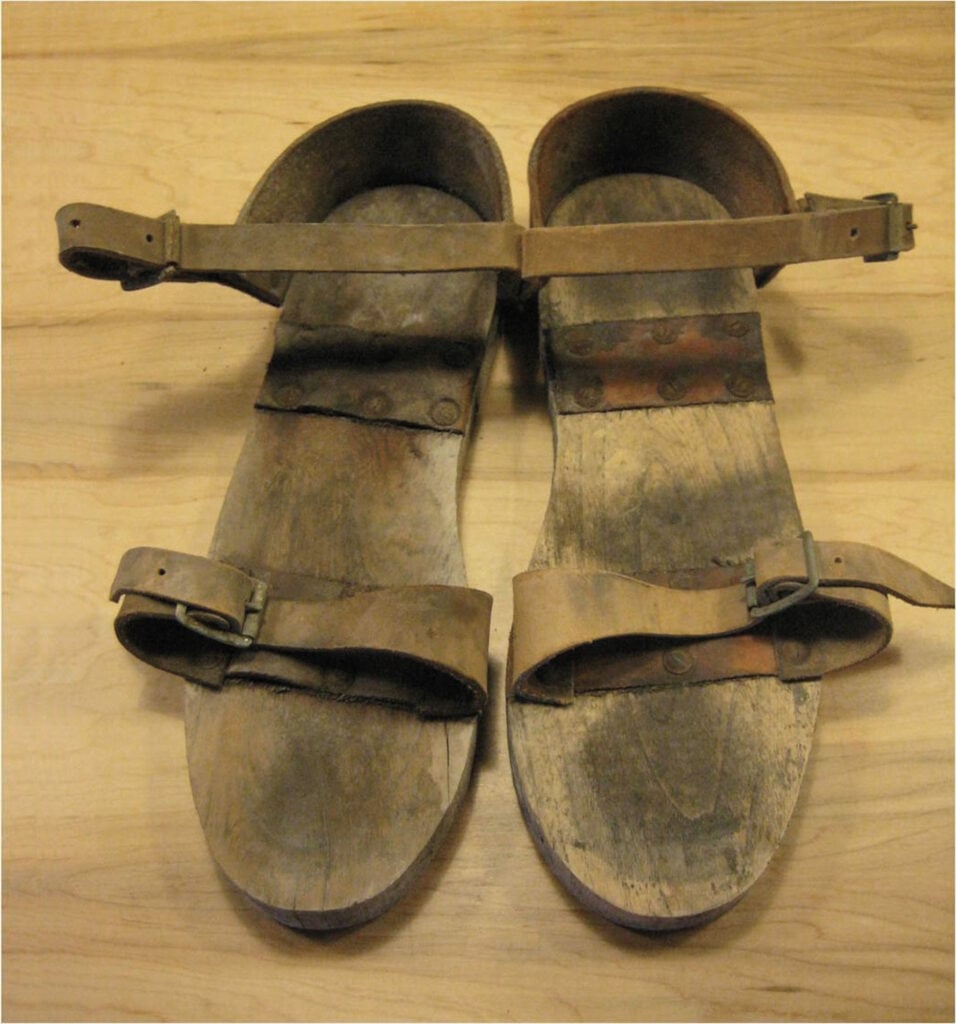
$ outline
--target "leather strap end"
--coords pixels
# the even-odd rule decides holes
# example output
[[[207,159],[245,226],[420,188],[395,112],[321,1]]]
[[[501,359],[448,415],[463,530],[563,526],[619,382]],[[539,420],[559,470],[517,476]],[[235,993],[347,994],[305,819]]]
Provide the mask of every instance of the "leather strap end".
[[[128,550],[121,560],[110,591],[110,599],[115,602],[121,597],[133,594],[170,605],[184,605],[187,609],[221,621],[225,629],[239,632],[246,617],[248,602],[256,587],[256,581],[240,570],[226,564],[199,557],[152,547],[139,547]]]
[[[186,628],[177,620],[170,603],[128,592],[122,599],[114,624],[115,633],[121,645],[136,658],[153,667],[206,687],[217,689],[221,688],[235,649],[208,641]]]
[[[813,541],[819,586],[834,588],[865,588],[895,597],[917,607],[954,608],[954,589],[913,564],[873,545],[855,542]],[[799,539],[787,542],[759,545],[754,552],[754,576],[758,591],[771,601],[807,580],[806,554]]]
[[[119,281],[127,288],[141,287],[145,283],[153,283],[155,275],[175,266],[178,260],[178,218],[173,211],[160,218],[148,218],[96,204],[74,203],[62,207],[56,214],[60,262],[66,269],[86,277]]]
[[[870,253],[863,256],[865,262],[878,262],[896,259],[899,253],[912,250],[915,246],[915,229],[913,204],[899,202],[897,194],[889,192],[869,195],[859,201],[807,192],[801,206],[805,211],[820,214],[831,212],[848,211],[861,213],[880,227],[879,236],[883,238],[882,251]]]

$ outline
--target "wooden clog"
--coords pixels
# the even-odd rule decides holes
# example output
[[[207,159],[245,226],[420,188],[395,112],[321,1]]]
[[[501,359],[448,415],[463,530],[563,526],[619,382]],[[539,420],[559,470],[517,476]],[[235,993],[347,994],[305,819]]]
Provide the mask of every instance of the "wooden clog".
[[[154,220],[78,203],[58,214],[62,262],[81,274],[119,279],[128,290],[167,280],[217,280],[281,307],[274,351],[207,559],[143,547],[124,556],[111,595],[123,601],[116,623],[120,640],[141,659],[186,677],[185,721],[191,789],[212,855],[232,882],[277,919],[295,927],[325,929],[359,924],[382,912],[410,888],[447,832],[468,786],[486,683],[490,596],[467,589],[457,522],[457,486],[464,443],[496,339],[499,272],[519,270],[519,234],[511,219],[509,191],[497,146],[477,122],[449,106],[398,101],[353,110],[315,128],[292,145],[268,170],[233,226],[182,225],[174,214]]]
[[[525,240],[525,275],[540,280],[541,343],[555,433],[555,467],[550,501],[530,570],[517,578],[507,715],[512,773],[526,824],[552,871],[578,899],[615,922],[640,929],[674,929],[707,921],[733,904],[759,877],[784,835],[807,763],[824,672],[871,656],[889,640],[888,592],[918,603],[952,606],[953,590],[872,547],[819,544],[803,531],[777,429],[756,311],[756,291],[783,263],[852,255],[885,259],[913,246],[911,210],[889,195],[854,201],[810,197],[798,204],[776,156],[752,128],[731,112],[699,96],[640,88],[596,96],[562,111],[541,132],[531,156],[532,228]]]

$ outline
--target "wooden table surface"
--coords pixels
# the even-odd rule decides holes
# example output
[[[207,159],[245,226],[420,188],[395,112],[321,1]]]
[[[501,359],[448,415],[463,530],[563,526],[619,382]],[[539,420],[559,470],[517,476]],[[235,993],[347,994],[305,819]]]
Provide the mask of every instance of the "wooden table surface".
[[[350,932],[315,937],[286,929],[252,908],[213,867],[192,804],[185,766],[180,682],[135,663],[114,641],[106,592],[119,554],[136,543],[205,552],[269,351],[273,311],[225,288],[173,286],[124,295],[115,284],[82,280],[58,267],[53,212],[77,199],[158,215],[174,206],[184,219],[228,223],[271,159],[310,126],[350,107],[391,97],[440,99],[473,113],[497,137],[511,178],[518,220],[527,223],[526,157],[539,127],[565,104],[611,87],[663,85],[702,92],[735,108],[772,142],[798,190],[851,196],[894,190],[917,208],[918,248],[895,263],[842,262],[789,268],[761,295],[769,362],[783,438],[805,522],[819,536],[881,544],[946,579],[952,576],[953,5],[465,4],[8,4],[3,5],[4,361],[3,1013],[7,1020],[380,1020],[953,1019],[953,616],[896,604],[894,645],[875,661],[827,680],[808,773],[785,842],[766,873],[734,911],[700,930],[659,938],[628,932],[589,914],[568,897],[539,859],[520,817],[509,774],[501,682],[511,615],[510,578],[526,566],[547,499],[552,444],[540,380],[515,351],[499,353],[464,484],[462,523],[470,583],[495,595],[491,656],[494,691],[471,792],[455,829],[415,892],[374,923]]]

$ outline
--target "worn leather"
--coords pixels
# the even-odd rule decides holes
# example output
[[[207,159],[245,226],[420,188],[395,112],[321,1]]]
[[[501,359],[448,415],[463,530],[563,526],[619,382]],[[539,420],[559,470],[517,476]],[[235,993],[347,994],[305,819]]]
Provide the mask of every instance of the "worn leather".
[[[184,602],[190,609],[216,620],[220,628],[239,633],[246,617],[247,606],[253,594],[255,581],[245,573],[231,566],[202,557],[150,547],[138,547],[129,550],[122,557],[110,591],[110,600],[117,601],[126,594],[132,593],[161,602],[171,603]]]
[[[128,290],[165,280],[210,281],[257,272],[302,272],[403,273],[486,269],[520,274],[522,228],[510,221],[439,224],[385,225],[300,222],[211,225],[182,223],[174,212],[154,219],[95,204],[76,203],[61,207],[56,216],[62,265],[80,275],[121,281]],[[281,302],[280,295],[271,295],[266,301]]]
[[[887,258],[914,247],[911,205],[896,202],[858,201],[812,197],[807,211],[738,219],[695,221],[672,221],[531,228],[523,238],[522,273],[528,279],[563,276],[757,267],[854,257]]]
[[[684,663],[697,661],[694,646],[707,639],[757,631],[760,638],[729,642],[721,655],[712,643],[708,662],[676,673],[685,681],[765,674],[788,680],[815,678],[871,657],[888,644],[891,632],[887,593],[918,606],[953,608],[954,589],[894,555],[867,544],[815,542],[819,581],[815,590],[799,603],[769,615],[760,614],[809,581],[803,538],[784,544],[764,544],[755,549],[751,576],[727,586],[693,590],[669,588],[618,573],[548,569],[525,572],[514,579],[514,629],[510,682],[515,696],[550,703],[567,703],[574,697],[566,681],[558,691],[545,669],[554,659],[615,641],[691,639]],[[828,632],[827,621],[850,614],[855,628]],[[789,657],[793,644],[801,643],[802,658]],[[668,677],[658,672],[643,681],[664,682]],[[664,644],[656,650],[665,653],[674,647]]]
[[[182,223],[174,212],[153,219],[96,204],[76,203],[61,207],[56,216],[62,265],[81,275],[119,281],[129,290],[164,281],[233,281],[253,273],[325,272],[396,273],[490,269],[533,280],[559,276],[753,267],[854,257],[887,258],[913,247],[912,205],[890,201],[846,200],[808,196],[807,211],[741,219],[653,222],[522,229],[514,222],[479,222],[466,224],[402,225],[300,223],[216,225]],[[260,298],[279,304],[281,297],[262,292]]]
[[[355,700],[386,698],[389,703],[411,706],[424,715],[472,715],[481,711],[487,701],[486,666],[492,597],[475,589],[428,585],[369,590],[334,600],[298,601],[270,597],[268,584],[219,561],[155,548],[135,548],[123,557],[111,589],[111,600],[124,599],[115,623],[119,642],[143,661],[214,689],[239,680],[259,679],[281,686],[309,689]],[[357,666],[382,656],[419,665],[411,689],[372,693],[355,684],[345,689],[340,685],[342,666]],[[325,656],[336,671],[316,671],[314,661]],[[235,668],[232,664],[242,636],[245,658]],[[255,656],[263,651],[272,655],[257,672]]]

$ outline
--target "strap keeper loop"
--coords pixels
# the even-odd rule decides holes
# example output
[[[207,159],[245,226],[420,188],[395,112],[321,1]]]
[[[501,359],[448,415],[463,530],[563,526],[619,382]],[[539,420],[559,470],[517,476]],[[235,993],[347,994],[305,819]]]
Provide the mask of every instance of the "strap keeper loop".
[[[182,240],[181,221],[175,210],[170,210],[160,217],[164,230],[164,258],[167,265],[179,266],[181,262],[181,254]]]
[[[161,227],[162,237],[163,265],[140,271],[128,270],[126,275],[121,281],[121,286],[124,291],[136,291],[162,283],[174,277],[181,265],[182,239],[181,221],[175,210],[170,210],[157,219],[156,223]]]

